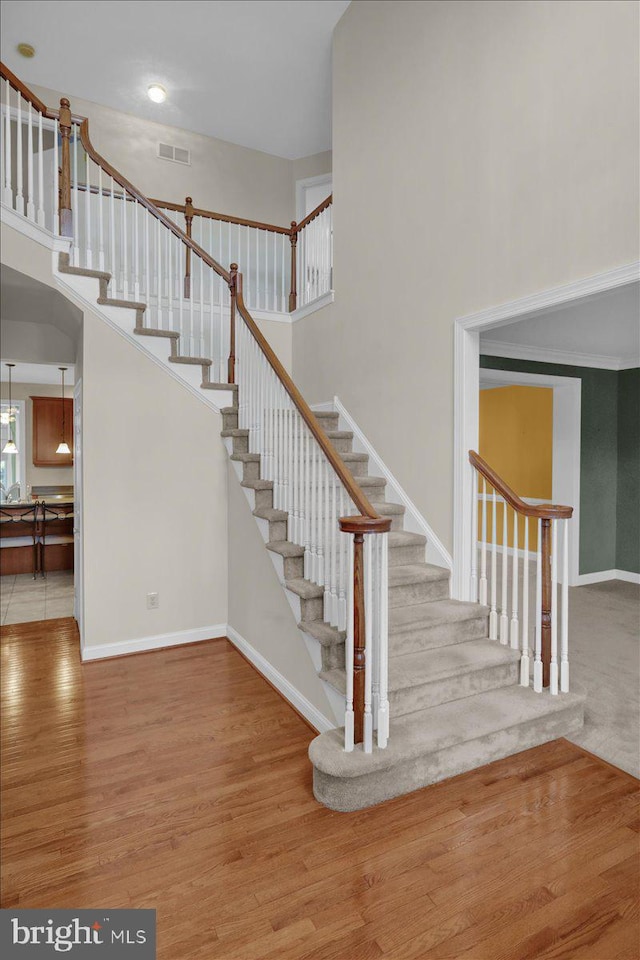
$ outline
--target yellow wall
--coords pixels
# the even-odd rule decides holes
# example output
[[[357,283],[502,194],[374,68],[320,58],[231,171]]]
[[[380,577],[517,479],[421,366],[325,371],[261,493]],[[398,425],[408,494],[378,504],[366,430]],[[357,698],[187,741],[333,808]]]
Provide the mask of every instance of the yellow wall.
[[[553,398],[553,388],[510,386],[480,391],[479,418],[479,454],[519,496],[552,500]],[[503,508],[499,504],[496,511],[497,543],[502,543]],[[531,520],[529,530],[529,550],[535,550],[537,546],[537,524]],[[487,540],[492,543],[492,506],[487,504]],[[508,544],[513,546],[513,511],[508,510]],[[519,520],[519,549],[523,548],[524,532],[524,519]],[[478,520],[480,537],[482,509],[479,503]],[[489,487],[486,493],[493,493]]]

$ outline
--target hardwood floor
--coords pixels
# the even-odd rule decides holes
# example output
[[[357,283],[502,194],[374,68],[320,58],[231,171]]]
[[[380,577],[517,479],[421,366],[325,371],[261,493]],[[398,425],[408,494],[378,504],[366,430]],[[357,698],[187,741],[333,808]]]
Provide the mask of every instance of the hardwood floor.
[[[2,628],[3,742],[2,906],[157,908],[159,960],[350,960],[443,958],[474,960],[636,960],[638,956],[638,834],[640,823],[638,781],[561,740],[463,775],[368,811],[345,815],[330,812],[314,802],[306,750],[313,732],[225,640],[80,665],[74,621],[65,619]]]

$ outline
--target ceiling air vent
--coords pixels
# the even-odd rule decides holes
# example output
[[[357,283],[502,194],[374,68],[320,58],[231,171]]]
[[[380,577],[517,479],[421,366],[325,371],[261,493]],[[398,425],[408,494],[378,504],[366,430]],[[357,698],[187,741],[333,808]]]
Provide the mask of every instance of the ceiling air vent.
[[[190,151],[186,149],[164,143],[158,143],[158,157],[164,159],[187,165],[190,165]]]

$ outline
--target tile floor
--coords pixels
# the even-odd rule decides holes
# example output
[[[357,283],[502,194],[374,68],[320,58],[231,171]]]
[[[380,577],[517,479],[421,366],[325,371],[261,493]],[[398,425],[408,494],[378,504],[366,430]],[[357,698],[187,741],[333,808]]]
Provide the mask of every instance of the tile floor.
[[[0,576],[0,616],[2,625],[73,616],[74,580],[73,571],[54,571],[47,574],[46,579],[38,578],[35,582],[30,574]]]

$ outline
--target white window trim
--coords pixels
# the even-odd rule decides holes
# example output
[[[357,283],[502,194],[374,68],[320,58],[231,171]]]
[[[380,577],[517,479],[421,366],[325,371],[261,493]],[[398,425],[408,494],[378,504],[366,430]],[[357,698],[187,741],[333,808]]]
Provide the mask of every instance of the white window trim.
[[[14,435],[16,437],[18,445],[18,460],[20,483],[20,491],[21,499],[26,499],[26,401],[22,400],[14,400],[12,397],[12,406],[16,407],[18,411],[18,417],[17,430]],[[8,405],[8,398],[1,401],[2,405]]]

